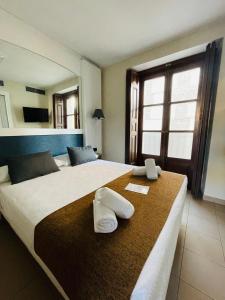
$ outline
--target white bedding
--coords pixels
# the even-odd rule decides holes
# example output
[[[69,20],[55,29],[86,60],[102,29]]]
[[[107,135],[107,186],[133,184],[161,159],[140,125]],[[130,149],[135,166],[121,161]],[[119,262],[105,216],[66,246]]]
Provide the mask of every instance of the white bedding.
[[[100,160],[73,167],[63,167],[61,171],[14,185],[4,183],[0,185],[0,208],[3,214],[21,239],[35,258],[38,259],[34,253],[34,230],[36,225],[44,218],[51,213],[64,206],[78,199],[131,170],[132,166]],[[164,227],[155,245],[144,266],[131,296],[131,300],[158,300],[165,299],[166,292],[169,278],[179,230],[186,192],[187,180],[185,180],[171,210],[170,214]],[[39,259],[38,261],[63,295],[62,290],[43,263]]]

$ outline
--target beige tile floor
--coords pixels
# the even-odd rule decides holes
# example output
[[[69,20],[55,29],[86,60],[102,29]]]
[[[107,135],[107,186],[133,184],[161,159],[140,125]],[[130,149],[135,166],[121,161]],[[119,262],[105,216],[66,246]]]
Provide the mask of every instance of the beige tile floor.
[[[167,294],[167,300],[190,300],[225,299],[225,206],[216,205],[208,202],[195,200],[188,194],[183,215],[181,228],[176,251]],[[62,299],[54,287],[20,241],[13,232],[6,222],[3,219],[0,223],[0,300],[57,300]]]
[[[189,194],[186,199],[181,228],[179,236],[167,294],[167,300],[202,300],[213,299],[220,300],[225,299],[225,206],[220,205],[209,202],[195,200]]]

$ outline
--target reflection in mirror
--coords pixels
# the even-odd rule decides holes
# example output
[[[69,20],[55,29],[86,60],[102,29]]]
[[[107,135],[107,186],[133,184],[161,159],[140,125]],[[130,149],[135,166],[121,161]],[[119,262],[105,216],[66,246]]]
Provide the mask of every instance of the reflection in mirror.
[[[11,110],[10,102],[9,98],[9,94],[6,92],[0,91],[0,128],[9,128],[13,127],[12,117]]]
[[[53,95],[54,117],[54,127],[57,128],[67,128],[69,129],[80,128],[79,107],[79,92],[78,87],[73,87],[75,88],[71,88],[71,91],[65,90],[57,93]]]
[[[0,40],[0,128],[7,128],[11,127],[24,128],[67,128],[69,129],[80,128],[80,108],[79,85],[80,79],[70,71],[55,63],[43,57],[24,49]]]

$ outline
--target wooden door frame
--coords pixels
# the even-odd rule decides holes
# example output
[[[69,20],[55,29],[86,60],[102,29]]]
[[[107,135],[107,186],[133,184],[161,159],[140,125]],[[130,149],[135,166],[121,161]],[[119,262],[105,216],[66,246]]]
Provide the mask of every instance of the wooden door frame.
[[[159,164],[164,168],[168,161],[180,161],[184,165],[189,164],[193,164],[193,158],[194,148],[193,146],[191,159],[189,160],[177,158],[169,158],[165,161],[162,160],[162,157],[167,157],[168,143],[169,131],[168,131],[170,115],[170,111],[171,101],[170,102],[171,94],[171,74],[176,72],[188,70],[198,66],[202,67],[204,60],[205,56],[205,52],[177,60],[170,63],[161,65],[151,69],[146,70],[139,72],[140,88],[140,102],[139,117],[140,123],[138,137],[139,135],[138,144],[138,156],[139,160],[136,162],[139,164],[143,164],[141,157],[142,156],[145,158],[149,157],[149,156],[155,159],[157,164]],[[142,110],[143,106],[143,85],[145,80],[151,79],[165,75],[164,101],[162,104],[164,106],[163,123],[161,133],[162,146],[160,150],[160,156],[148,155],[142,155],[142,142],[143,120],[143,114]],[[199,107],[201,101],[200,97],[201,93],[201,86],[199,86],[199,93],[197,99],[197,106]],[[173,103],[175,104],[188,102],[189,103],[192,101],[179,101]],[[181,132],[186,132],[184,131],[178,131]],[[195,125],[196,127],[196,120]]]
[[[132,85],[134,81],[139,87],[139,76],[137,71],[130,69],[128,69],[126,75],[126,107],[125,126],[125,163],[130,164],[135,164],[137,163],[136,158],[133,162],[131,155],[130,143],[131,141],[130,136],[131,138],[131,109],[132,93]],[[138,98],[137,100],[138,104],[137,104],[139,107],[139,90],[138,93]],[[135,157],[137,157],[137,150],[136,150]],[[139,109],[137,112],[138,116],[139,114]],[[136,149],[137,149],[138,145],[136,145]],[[138,139],[137,142],[138,144]]]
[[[56,128],[56,117],[55,106],[57,99],[55,98],[60,97],[62,98],[64,114],[63,116],[64,122],[64,127],[66,130],[67,126],[67,120],[66,115],[67,117],[66,104],[66,100],[69,96],[76,95],[78,98],[78,117],[80,118],[80,114],[79,99],[79,86],[77,89],[66,93],[62,94],[57,93],[53,94],[53,119],[54,128]],[[80,123],[80,119],[79,120],[79,125]]]
[[[130,112],[131,90],[131,84],[134,77],[137,82],[139,82],[140,86],[139,102],[139,106],[142,105],[141,100],[143,103],[143,97],[142,93],[143,89],[141,85],[143,82],[143,78],[152,78],[161,72],[163,74],[165,74],[165,71],[172,63],[174,67],[176,66],[178,67],[183,64],[194,63],[195,61],[199,61],[199,60],[204,54],[205,53],[201,53],[199,54],[193,55],[189,57],[187,57],[168,63],[145,70],[138,72],[134,70],[130,69],[127,70],[126,77],[126,104],[125,127],[125,163],[130,164]],[[140,157],[139,152],[141,140],[138,137],[138,144],[137,157]],[[139,110],[139,124],[142,124],[142,115],[140,112],[140,108]],[[137,160],[136,163],[137,165],[141,163],[141,162]],[[140,133],[138,135],[140,138]],[[140,127],[137,129],[140,130]],[[157,159],[158,157],[159,156],[155,157]]]
[[[223,41],[223,37],[209,44],[207,47],[214,45],[215,49],[214,54],[214,59],[215,60],[211,59],[212,65],[208,64],[208,69],[206,70],[204,65],[204,71],[201,75],[204,77],[202,81],[202,86],[198,89],[201,90],[201,97],[202,101],[206,101],[200,111],[198,107],[196,113],[196,118],[198,117],[197,113],[199,114],[201,122],[201,128],[198,128],[199,134],[198,142],[193,146],[193,151],[199,152],[197,159],[193,161],[193,165],[195,165],[195,170],[196,170],[193,174],[193,183],[191,189],[193,194],[198,197],[202,197],[203,195],[206,177],[209,152],[212,131],[212,127],[214,114],[216,97],[217,87],[219,77],[219,73]],[[126,163],[129,163],[129,155],[127,155],[129,152],[129,115],[130,114],[129,107],[129,103],[130,99],[129,94],[129,85],[130,83],[128,79],[126,82],[126,130],[125,153]],[[150,70],[146,70],[136,73],[140,81],[143,76],[148,76],[154,73],[158,73],[162,67],[169,66],[170,63],[155,67]],[[172,62],[174,66],[182,62],[188,63],[188,60],[192,60],[193,56]],[[143,89],[140,86],[140,102],[143,97],[142,93]],[[195,55],[196,59],[199,59],[199,55],[203,55],[202,53]],[[137,143],[141,143],[140,138],[139,138]],[[139,115],[139,121],[141,121],[141,115]],[[207,79],[207,83],[203,82]],[[135,164],[139,164],[138,160]],[[199,124],[195,124],[196,127]]]

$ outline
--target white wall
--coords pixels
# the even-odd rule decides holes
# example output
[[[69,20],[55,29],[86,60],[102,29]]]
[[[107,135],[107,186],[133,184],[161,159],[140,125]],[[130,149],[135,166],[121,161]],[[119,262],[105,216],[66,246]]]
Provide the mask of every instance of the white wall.
[[[80,61],[81,57],[74,51],[51,39],[44,34],[10,14],[1,9],[0,10],[0,39],[24,48],[43,56],[59,64],[73,72],[79,76],[80,74]]]
[[[225,20],[221,21],[202,28],[184,37],[150,50],[119,63],[111,66],[103,70],[103,107],[106,119],[105,118],[103,129],[103,145],[104,157],[109,160],[124,162],[125,158],[125,86],[126,70],[134,66],[169,55],[173,53],[205,43],[209,42],[215,39],[225,36]],[[205,194],[216,198],[225,199],[225,111],[225,49],[223,49],[217,96],[215,113],[210,151]]]
[[[82,103],[83,129],[85,136],[85,144],[94,147],[98,147],[98,152],[102,152],[102,122],[105,121],[97,120],[93,119],[92,116],[96,108],[102,108],[101,97],[101,70],[97,67],[86,60],[82,58],[81,65],[81,91]]]
[[[43,56],[51,60],[73,72],[77,76],[83,77],[79,81],[82,85],[80,91],[80,95],[83,103],[81,108],[82,112],[83,124],[85,128],[85,132],[84,132],[86,144],[90,144],[94,147],[97,147],[100,152],[102,149],[102,134],[101,121],[92,120],[92,115],[95,108],[101,108],[101,70],[92,64],[81,58],[81,56],[72,50],[53,40],[44,34],[10,14],[1,9],[0,10],[0,39],[24,48]]]
[[[47,95],[42,95],[34,93],[28,92],[27,92],[25,88],[25,84],[19,83],[20,82],[8,81],[4,81],[4,86],[0,87],[0,91],[4,91],[8,93],[9,95],[10,102],[13,122],[13,127],[18,128],[28,128],[26,127],[35,128],[47,128],[49,127],[49,123],[26,123],[24,122],[22,106],[29,107],[44,108],[48,108],[48,99]]]

